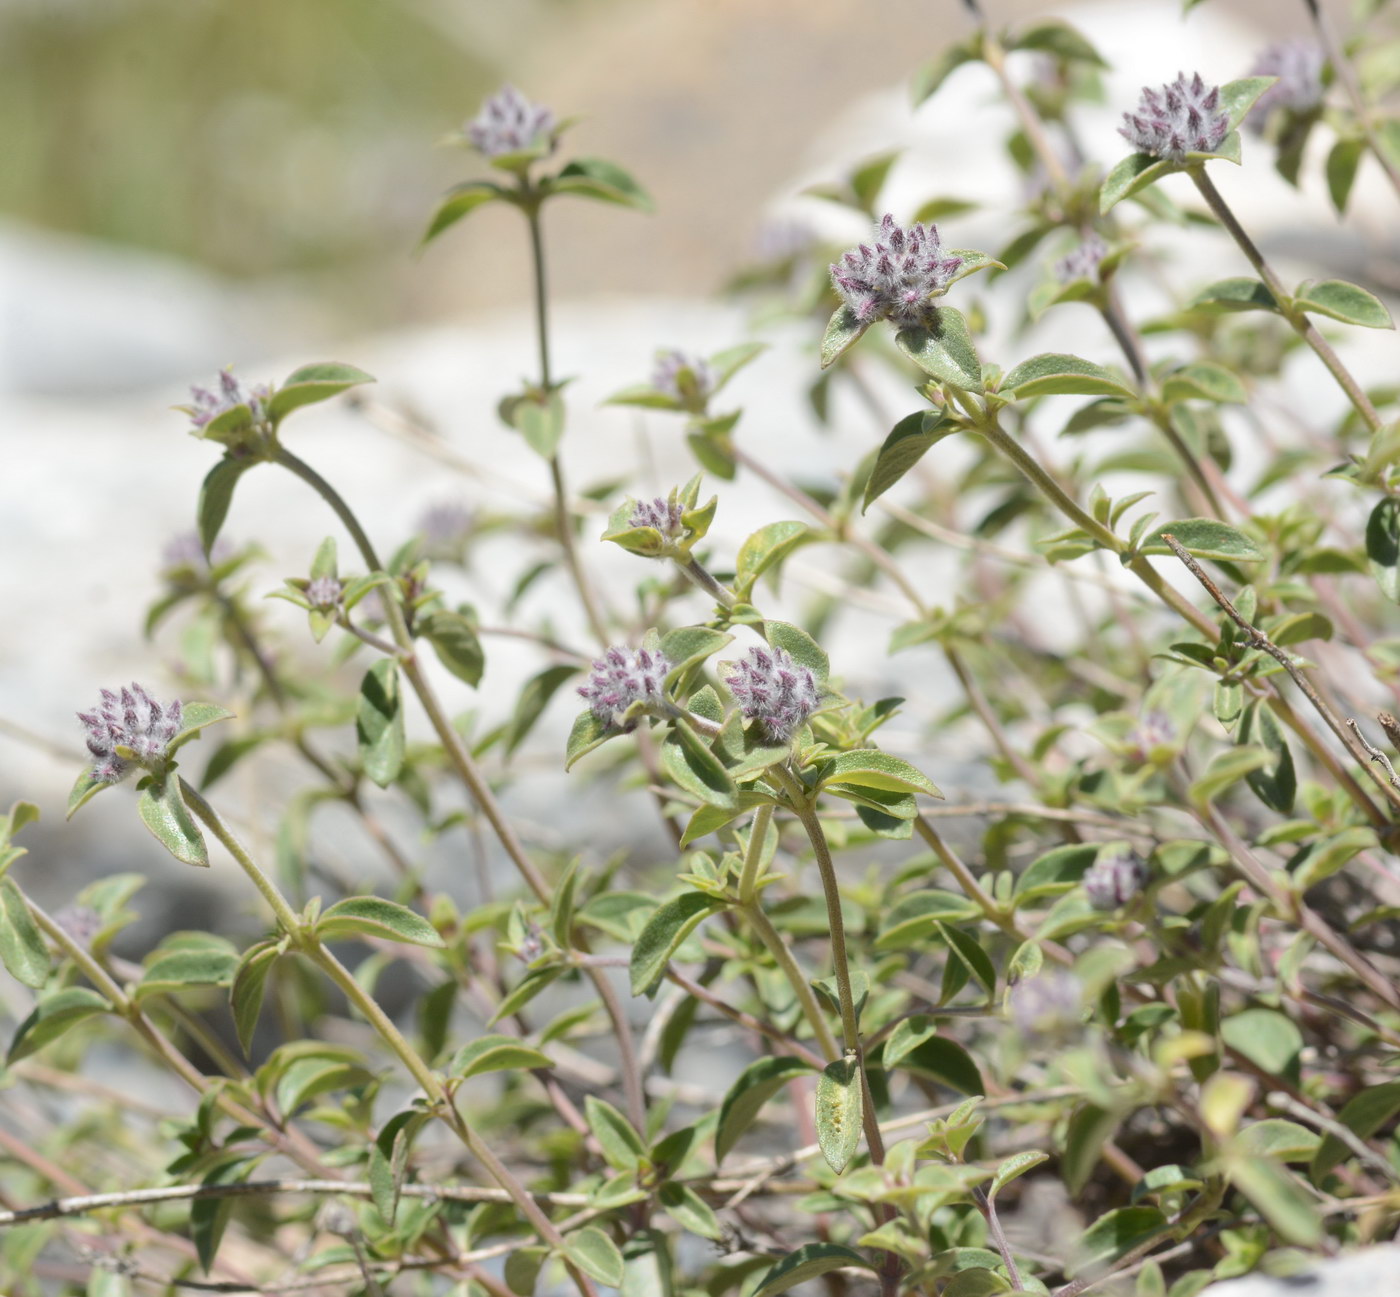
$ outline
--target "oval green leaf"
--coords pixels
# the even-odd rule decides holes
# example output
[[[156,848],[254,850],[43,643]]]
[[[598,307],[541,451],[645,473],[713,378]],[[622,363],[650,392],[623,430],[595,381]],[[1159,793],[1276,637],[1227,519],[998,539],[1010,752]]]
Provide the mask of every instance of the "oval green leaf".
[[[834,1172],[840,1174],[853,1158],[859,1146],[862,1130],[863,1099],[860,1067],[855,1057],[847,1057],[830,1062],[817,1080],[815,1109],[818,1142],[823,1155]]]
[[[326,910],[315,923],[316,936],[327,941],[343,939],[354,936],[367,936],[390,941],[440,949],[445,945],[437,930],[426,919],[400,904],[375,896],[358,896],[344,899]]]

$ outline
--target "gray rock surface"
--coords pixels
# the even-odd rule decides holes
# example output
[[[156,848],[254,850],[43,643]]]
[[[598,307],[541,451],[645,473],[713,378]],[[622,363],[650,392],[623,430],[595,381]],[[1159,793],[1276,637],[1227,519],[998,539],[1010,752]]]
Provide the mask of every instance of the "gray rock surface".
[[[1390,1245],[1368,1249],[1340,1257],[1319,1261],[1296,1273],[1280,1277],[1257,1274],[1215,1284],[1204,1290],[1202,1297],[1389,1297],[1400,1292],[1400,1246]]]

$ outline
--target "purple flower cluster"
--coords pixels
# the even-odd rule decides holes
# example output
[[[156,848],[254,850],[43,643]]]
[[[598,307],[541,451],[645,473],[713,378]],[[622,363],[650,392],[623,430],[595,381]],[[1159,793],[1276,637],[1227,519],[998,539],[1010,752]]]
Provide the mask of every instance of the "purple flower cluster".
[[[340,604],[343,594],[343,584],[338,578],[330,576],[322,576],[311,579],[305,590],[305,596],[313,608],[324,611],[331,611]]]
[[[218,375],[218,392],[197,386],[191,386],[192,407],[191,420],[195,427],[202,428],[219,415],[239,405],[248,405],[255,422],[260,422],[265,418],[264,403],[272,394],[271,387],[263,383],[246,390],[226,367]]]
[[[1123,850],[1099,858],[1083,876],[1082,883],[1092,907],[1099,911],[1111,911],[1126,905],[1140,893],[1150,877],[1150,872],[1145,862],[1134,852]]]
[[[1207,85],[1197,72],[1189,79],[1181,72],[1175,81],[1156,90],[1144,87],[1137,111],[1124,114],[1124,123],[1118,131],[1137,150],[1165,160],[1181,162],[1188,153],[1214,153],[1230,131],[1229,117],[1220,109],[1220,88]]]
[[[419,518],[416,530],[423,540],[425,556],[431,559],[456,561],[460,560],[464,546],[470,535],[474,519],[471,511],[462,503],[455,501],[444,501],[428,507]]]
[[[861,325],[885,319],[900,328],[929,326],[934,318],[931,297],[944,291],[950,279],[963,262],[961,257],[945,254],[936,225],[916,223],[907,229],[897,224],[892,215],[886,214],[875,229],[872,245],[861,244],[845,253],[830,269],[832,284]]]
[[[629,519],[629,525],[634,528],[650,527],[655,529],[668,539],[678,539],[683,529],[681,519],[683,508],[677,500],[657,497],[649,501],[637,501]]]
[[[1052,969],[1013,986],[1008,997],[1009,1014],[1018,1034],[1029,1040],[1050,1041],[1065,1038],[1082,1025],[1084,986],[1074,974],[1064,969]]]
[[[635,651],[614,645],[592,663],[592,673],[587,684],[578,688],[578,692],[588,703],[594,715],[606,725],[620,727],[626,732],[636,727],[634,723],[624,723],[620,718],[632,704],[641,701],[658,704],[664,700],[664,680],[672,665],[662,652],[643,648]]]
[[[705,359],[673,349],[658,352],[651,380],[652,387],[682,403],[702,408],[714,392],[716,380],[713,370]],[[683,390],[680,381],[681,370],[689,370],[694,380],[694,393]]]
[[[87,730],[86,745],[95,762],[91,772],[93,778],[108,783],[117,783],[137,767],[150,768],[163,759],[169,745],[181,728],[181,703],[177,700],[163,707],[140,685],[134,683],[118,692],[102,689],[100,706],[77,716]],[[132,757],[118,754],[118,746],[130,750]]]
[[[1068,284],[1080,278],[1095,279],[1098,266],[1107,251],[1107,246],[1096,232],[1090,231],[1072,251],[1057,261],[1054,266],[1054,273],[1060,284]]]
[[[533,103],[512,86],[508,84],[485,101],[477,117],[466,125],[465,132],[473,145],[484,157],[491,158],[523,151],[540,143],[543,138],[553,145],[552,137],[556,124],[553,112],[549,107]]]
[[[795,662],[789,653],[780,647],[754,646],[749,649],[746,658],[732,663],[724,680],[738,702],[746,719],[758,721],[777,743],[788,743],[819,705],[819,692],[816,680],[810,669]]]
[[[216,539],[209,555],[206,557],[203,544],[197,532],[189,531],[172,536],[163,548],[161,558],[161,571],[169,574],[185,568],[204,575],[212,568],[228,560],[234,554],[233,546],[222,537]]]
[[[1250,129],[1256,132],[1262,131],[1268,115],[1277,107],[1302,112],[1315,108],[1322,102],[1324,89],[1321,79],[1326,56],[1320,47],[1305,40],[1293,39],[1272,44],[1259,54],[1249,72],[1249,76],[1274,76],[1279,79],[1257,99],[1249,116]]]

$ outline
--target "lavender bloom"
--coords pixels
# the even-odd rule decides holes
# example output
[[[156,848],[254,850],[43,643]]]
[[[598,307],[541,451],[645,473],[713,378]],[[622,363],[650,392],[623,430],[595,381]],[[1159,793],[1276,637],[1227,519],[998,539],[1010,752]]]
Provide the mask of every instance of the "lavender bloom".
[[[168,574],[184,569],[190,569],[199,574],[205,574],[233,556],[234,547],[222,537],[216,539],[209,555],[205,554],[203,544],[197,532],[187,531],[171,537],[163,548],[161,558],[161,572]]]
[[[554,144],[553,135],[556,123],[553,111],[548,107],[533,103],[512,86],[508,84],[485,101],[477,117],[465,126],[465,132],[473,145],[484,157],[493,158],[523,151],[547,142],[551,152]]]
[[[1219,87],[1207,86],[1198,72],[1189,79],[1181,72],[1175,81],[1156,90],[1144,87],[1137,111],[1124,114],[1124,123],[1118,131],[1136,149],[1162,159],[1179,162],[1192,152],[1214,153],[1230,131],[1229,118],[1221,109]]]
[[[1135,746],[1139,757],[1143,760],[1148,760],[1156,747],[1172,743],[1177,737],[1177,728],[1169,715],[1160,709],[1153,709],[1146,713],[1130,736],[1130,740]]]
[[[900,328],[925,327],[934,322],[932,296],[943,292],[962,262],[959,256],[945,255],[936,225],[917,223],[906,229],[895,223],[893,216],[887,213],[874,231],[873,247],[863,243],[845,253],[830,269],[833,286],[860,323],[869,324],[884,318]]]
[[[423,553],[430,559],[442,561],[460,561],[465,543],[470,535],[473,519],[471,511],[459,501],[444,501],[428,507],[419,518],[416,529],[424,542]]]
[[[1096,232],[1091,231],[1076,248],[1056,262],[1053,269],[1056,277],[1061,284],[1068,284],[1080,278],[1096,279],[1099,264],[1107,252],[1107,246]]]
[[[1099,911],[1111,911],[1124,906],[1139,894],[1149,879],[1150,874],[1147,865],[1136,853],[1124,850],[1099,858],[1083,876],[1082,884],[1093,908]]]
[[[592,674],[587,685],[578,687],[578,693],[587,700],[594,715],[605,724],[630,733],[636,722],[624,723],[620,718],[632,704],[639,701],[658,704],[664,701],[664,681],[673,664],[660,651],[643,648],[635,651],[614,645],[592,664]]]
[[[305,590],[305,596],[313,608],[324,611],[331,611],[341,603],[343,592],[343,583],[335,577],[322,576],[311,579]]]
[[[1074,974],[1064,969],[1051,969],[1013,986],[1008,997],[1009,1014],[1018,1034],[1027,1039],[1044,1041],[1062,1038],[1077,1030],[1083,1020],[1083,986]]]
[[[680,536],[683,530],[681,519],[683,508],[677,500],[658,497],[648,501],[637,502],[629,518],[629,525],[634,528],[648,527],[656,529],[667,539],[674,540]]]
[[[1267,118],[1275,108],[1285,108],[1297,112],[1305,112],[1318,106],[1323,98],[1322,72],[1325,60],[1324,52],[1311,42],[1296,39],[1274,43],[1259,53],[1249,72],[1249,76],[1274,76],[1279,79],[1257,99],[1248,118],[1249,128],[1256,133],[1262,133]]]
[[[714,391],[716,379],[713,370],[705,359],[673,349],[658,352],[651,380],[651,386],[690,408],[702,409]],[[680,380],[681,370],[689,370],[694,379],[694,392],[683,390]]]
[[[788,743],[819,705],[819,692],[816,680],[810,669],[795,662],[789,653],[780,647],[754,646],[749,649],[747,658],[733,663],[725,681],[738,702],[746,719],[759,721],[774,741]]]
[[[118,693],[103,688],[99,707],[77,716],[87,730],[87,746],[94,759],[91,775],[95,779],[109,783],[119,782],[138,766],[149,769],[164,760],[168,746],[181,729],[181,704],[178,700],[163,707],[140,685],[134,683]],[[117,753],[118,746],[130,750],[131,756]]]
[[[264,403],[272,394],[271,386],[264,384],[255,385],[246,391],[228,367],[219,372],[217,392],[197,386],[190,387],[193,407],[190,421],[198,428],[202,428],[219,415],[239,405],[248,405],[255,423],[265,419]]]

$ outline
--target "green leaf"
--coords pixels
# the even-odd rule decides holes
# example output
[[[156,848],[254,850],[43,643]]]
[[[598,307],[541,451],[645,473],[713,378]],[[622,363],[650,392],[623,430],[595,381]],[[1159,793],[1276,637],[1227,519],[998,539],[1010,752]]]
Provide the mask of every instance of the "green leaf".
[[[227,517],[236,485],[243,474],[259,461],[249,458],[235,458],[227,455],[210,469],[202,481],[197,502],[197,530],[206,555],[210,553]]]
[[[11,1043],[6,1060],[8,1066],[32,1054],[58,1038],[79,1022],[93,1015],[108,1012],[110,1007],[106,999],[94,991],[84,987],[69,987],[41,999],[20,1025]]]
[[[591,1094],[585,1097],[585,1118],[609,1165],[620,1171],[634,1171],[647,1153],[647,1147],[641,1136],[622,1113],[610,1104]]]
[[[933,889],[926,889],[909,894],[896,903],[885,918],[876,943],[876,950],[894,950],[906,948],[926,938],[935,931],[935,924],[940,920],[958,922],[977,917],[982,911],[962,894]],[[1088,848],[1091,863],[1094,849]]]
[[[839,754],[823,768],[819,788],[837,782],[844,784],[900,792],[914,791],[935,797],[942,797],[936,786],[914,766],[886,752],[876,749],[859,749]]]
[[[1219,108],[1227,115],[1232,130],[1238,127],[1256,102],[1279,78],[1272,76],[1260,76],[1233,80],[1220,86]]]
[[[508,413],[508,423],[519,432],[529,447],[544,460],[551,461],[557,453],[565,431],[565,407],[558,389],[546,393],[534,391],[503,403],[502,409]]]
[[[1169,403],[1189,399],[1201,399],[1217,403],[1245,404],[1248,400],[1248,394],[1243,384],[1234,373],[1220,365],[1210,362],[1194,362],[1175,370],[1164,379],[1162,387],[1163,399]]]
[[[250,947],[240,959],[230,987],[230,1005],[240,1045],[246,1055],[250,1054],[254,1034],[264,995],[267,977],[281,952],[275,941],[262,941]]]
[[[474,625],[470,619],[460,612],[439,609],[420,619],[417,628],[417,633],[430,641],[442,665],[456,677],[475,687],[479,684],[485,666],[484,653]]]
[[[1052,20],[1033,24],[1016,34],[1008,45],[1008,49],[1040,51],[1068,61],[1082,62],[1105,68],[1109,66],[1093,46],[1077,29],[1062,21]]]
[[[1034,900],[1064,894],[1073,888],[1096,859],[1097,847],[1093,845],[1070,844],[1055,848],[1034,860],[1018,877],[1014,893],[1018,905]]]
[[[191,985],[229,986],[238,966],[238,956],[223,946],[211,946],[177,949],[161,955],[151,962],[134,992],[134,998],[141,1001],[155,994],[170,994]]]
[[[448,1075],[464,1079],[494,1071],[520,1069],[551,1069],[554,1061],[547,1055],[517,1038],[498,1034],[487,1034],[468,1043],[459,1049],[448,1068]]]
[[[793,521],[779,521],[768,524],[748,537],[741,547],[735,561],[734,592],[741,601],[750,601],[755,583],[764,572],[780,564],[796,549],[812,536],[810,530],[804,523]]]
[[[1300,853],[1301,858],[1290,862],[1294,885],[1299,892],[1303,892],[1341,870],[1359,852],[1376,848],[1379,844],[1376,834],[1370,827],[1357,825],[1350,827],[1312,844]]]
[[[200,1265],[206,1275],[210,1272],[232,1210],[232,1199],[213,1197],[193,1200],[190,1207],[190,1234],[195,1245]],[[205,1175],[201,1183],[205,1185],[222,1185],[246,1180],[254,1167],[256,1161],[240,1154],[227,1155],[216,1167]]]
[[[1400,500],[1387,496],[1378,503],[1369,516],[1366,529],[1366,549],[1370,570],[1381,590],[1392,602],[1400,603]]]
[[[650,197],[626,170],[605,159],[585,157],[573,160],[548,184],[552,192],[579,196],[651,213],[654,206]]]
[[[1341,280],[1307,281],[1300,285],[1294,298],[1294,304],[1303,311],[1322,315],[1346,323],[1370,328],[1393,329],[1395,325],[1388,309],[1372,294],[1357,285]]]
[[[1400,1111],[1400,1080],[1372,1086],[1359,1092],[1345,1104],[1337,1114],[1338,1122],[1363,1140],[1371,1136]],[[1325,1135],[1310,1165],[1310,1177],[1317,1184],[1336,1166],[1352,1154],[1347,1145],[1335,1135]]]
[[[967,1051],[956,1041],[943,1035],[936,1035],[919,1044],[905,1054],[899,1065],[904,1069],[925,1075],[963,1094],[976,1096],[985,1095],[986,1088],[979,1069]]]
[[[1241,744],[1254,744],[1269,752],[1271,757],[1269,764],[1246,774],[1246,782],[1267,807],[1285,815],[1292,813],[1297,790],[1296,769],[1284,731],[1271,710],[1258,702],[1245,709],[1238,738]]]
[[[943,410],[923,410],[907,416],[896,424],[880,448],[866,482],[862,505],[862,512],[906,475],[932,446],[957,429],[943,426]]]
[[[395,1221],[407,1167],[408,1155],[413,1138],[429,1118],[427,1114],[415,1108],[396,1113],[381,1129],[369,1149],[368,1175],[372,1198],[378,1211],[392,1227]]]
[[[371,375],[353,366],[331,362],[310,364],[297,369],[266,402],[267,414],[275,426],[289,413],[300,407],[325,401],[353,387],[377,381]]]
[[[634,996],[649,994],[664,976],[666,966],[674,952],[691,932],[710,914],[722,908],[724,904],[714,897],[700,891],[689,891],[663,903],[646,923],[633,948],[629,962],[631,991]]]
[[[1012,1294],[1014,1290],[1009,1281],[994,1270],[984,1267],[974,1267],[958,1271],[942,1292],[942,1297],[999,1297],[1003,1294]]]
[[[724,765],[685,720],[675,720],[661,750],[661,767],[678,787],[690,793],[704,803],[724,809],[738,809],[738,789]]]
[[[1310,1247],[1317,1246],[1323,1235],[1323,1222],[1317,1210],[1316,1200],[1295,1176],[1276,1163],[1264,1158],[1250,1157],[1227,1159],[1228,1177],[1285,1242]]]
[[[291,1059],[276,1082],[276,1103],[285,1117],[289,1117],[302,1106],[321,1095],[340,1090],[362,1086],[373,1080],[373,1074],[363,1065],[357,1052],[347,1047],[308,1042],[313,1051]]]
[[[532,730],[548,703],[561,687],[580,673],[580,668],[572,665],[556,665],[545,669],[527,681],[516,702],[504,743],[504,753],[508,756],[515,752]]]
[[[842,303],[831,316],[823,335],[820,346],[820,369],[827,370],[865,333],[870,324],[860,322],[849,306]]]
[[[1164,1232],[1168,1223],[1162,1212],[1154,1207],[1135,1206],[1116,1209],[1101,1217],[1081,1235],[1076,1245],[1074,1265],[1065,1272],[1072,1277],[1085,1273],[1098,1273],[1138,1245]]]
[[[819,685],[824,685],[829,677],[830,663],[827,654],[806,631],[789,623],[768,619],[764,624],[765,637],[770,646],[786,650],[798,665],[804,666],[812,671]]]
[[[1125,158],[1113,167],[1103,182],[1100,192],[1100,212],[1105,215],[1120,202],[1147,188],[1163,177],[1181,169],[1179,165],[1169,160],[1160,160],[1147,153],[1136,152]]]
[[[207,850],[200,829],[185,803],[179,787],[179,777],[171,774],[159,784],[152,784],[143,789],[138,800],[138,811],[143,823],[170,853],[180,862],[200,867],[209,867]]]
[[[503,1269],[503,1275],[509,1291],[522,1297],[532,1297],[535,1291],[539,1275],[549,1255],[548,1249],[541,1246],[517,1246],[506,1257]]]
[[[455,186],[449,190],[437,208],[423,237],[422,244],[426,244],[474,210],[489,203],[502,200],[506,195],[502,187],[492,182],[481,180],[475,180]]]
[[[982,986],[990,998],[995,997],[996,981],[995,969],[989,957],[972,935],[940,921],[937,926],[951,953],[963,963],[969,972]]]
[[[1103,367],[1077,356],[1058,353],[1043,353],[1027,360],[1016,366],[1004,376],[998,389],[1000,395],[1016,400],[1055,394],[1076,394],[1102,396],[1136,396],[1134,390],[1122,379]]]
[[[673,665],[667,676],[668,686],[683,679],[692,669],[732,642],[733,636],[706,626],[692,626],[675,629],[662,636],[660,647],[662,652]]]
[[[44,985],[51,968],[48,950],[18,886],[9,877],[0,877],[0,960],[11,975],[24,985],[36,989]]]
[[[315,923],[316,936],[324,941],[342,940],[354,936],[365,936],[389,941],[434,948],[444,948],[444,943],[437,931],[426,919],[402,905],[377,896],[367,895],[346,898],[325,911]]]
[[[861,1071],[857,1059],[849,1056],[829,1063],[817,1079],[815,1107],[818,1142],[828,1165],[839,1175],[855,1155],[861,1140],[863,1104]]]
[[[713,1240],[721,1239],[724,1229],[712,1208],[689,1186],[676,1182],[668,1182],[661,1187],[659,1198],[663,1209],[686,1230],[701,1237]]]
[[[1213,311],[1232,312],[1258,310],[1278,312],[1278,304],[1271,292],[1260,280],[1249,277],[1233,277],[1215,282],[1200,291],[1187,304],[1189,308],[1205,308]]]
[[[1289,1017],[1275,1010],[1263,1008],[1251,1008],[1223,1017],[1219,1031],[1225,1043],[1271,1075],[1281,1077],[1295,1085],[1300,1083],[1301,1053],[1304,1042],[1300,1030]]]
[[[1317,1133],[1295,1122],[1279,1118],[1270,1118],[1250,1124],[1240,1131],[1234,1141],[1234,1148],[1247,1156],[1271,1158],[1282,1162],[1310,1160],[1318,1151],[1322,1137]]]
[[[1062,1174],[1071,1193],[1077,1196],[1089,1180],[1099,1162],[1104,1145],[1117,1129],[1119,1116],[1087,1102],[1080,1106],[1071,1116],[1066,1129],[1062,1162]]]
[[[1329,194],[1339,216],[1344,214],[1360,163],[1366,149],[1365,139],[1360,137],[1339,139],[1330,150],[1325,167]]]
[[[849,1267],[873,1270],[873,1266],[862,1254],[842,1245],[827,1243],[811,1243],[803,1246],[790,1253],[769,1270],[751,1297],[771,1297],[833,1270]]]
[[[900,350],[924,372],[940,382],[952,387],[980,394],[983,390],[982,370],[966,320],[954,307],[935,308],[933,327],[902,329],[897,333],[895,341]]]
[[[610,727],[589,709],[582,712],[576,717],[567,740],[565,770],[570,770],[574,763],[609,739],[621,732]]]
[[[218,704],[196,701],[181,704],[180,728],[171,740],[168,750],[173,750],[181,746],[194,735],[210,725],[224,720],[233,718],[234,714]]]
[[[922,66],[915,75],[911,88],[913,103],[916,107],[923,103],[935,93],[951,73],[964,64],[983,59],[983,36],[978,32],[961,42],[947,47],[931,61]]]
[[[1251,539],[1233,527],[1213,519],[1194,518],[1168,522],[1156,528],[1138,547],[1141,554],[1169,554],[1173,552],[1161,538],[1170,533],[1193,557],[1237,561],[1263,561],[1267,556]]]
[[[1190,785],[1189,796],[1194,806],[1206,806],[1232,785],[1252,772],[1268,766],[1272,760],[1271,754],[1259,747],[1238,747],[1216,754],[1209,763],[1204,773]]]
[[[392,658],[384,658],[374,663],[362,680],[356,723],[360,757],[365,774],[380,787],[386,787],[396,779],[403,765],[405,746],[404,717],[397,664]]]
[[[795,1078],[810,1073],[812,1069],[803,1060],[788,1056],[770,1056],[759,1059],[747,1066],[727,1092],[720,1108],[715,1137],[715,1155],[717,1164],[721,1162],[746,1130],[753,1124],[764,1104]]]
[[[524,978],[501,999],[488,1026],[513,1016],[563,974],[566,968],[560,964],[552,964],[529,971]]]

